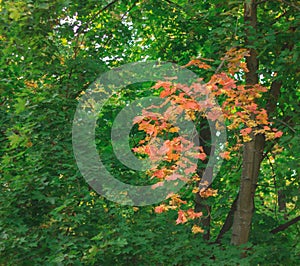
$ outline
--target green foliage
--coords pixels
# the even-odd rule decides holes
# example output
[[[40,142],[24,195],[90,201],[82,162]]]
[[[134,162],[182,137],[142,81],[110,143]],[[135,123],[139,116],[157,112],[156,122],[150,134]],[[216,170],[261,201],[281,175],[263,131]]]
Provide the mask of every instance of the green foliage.
[[[274,143],[268,147],[266,159],[262,165],[256,200],[256,212],[250,244],[245,247],[234,247],[229,245],[229,236],[225,235],[220,245],[209,243],[191,232],[191,224],[175,226],[176,212],[155,215],[150,205],[139,209],[110,202],[95,193],[85,181],[79,172],[72,152],[71,131],[73,118],[79,96],[103,71],[128,62],[150,59],[175,62],[182,65],[199,56],[214,59],[213,66],[217,68],[225,51],[229,48],[243,45],[242,5],[241,1],[132,1],[113,1],[110,6],[108,1],[30,0],[0,0],[0,121],[0,265],[259,265],[299,265],[300,250],[299,243],[299,223],[273,236],[268,231],[299,214],[299,63],[299,12],[294,7],[295,1],[272,2],[262,0],[259,9],[259,28],[256,45],[259,56],[262,82],[268,87],[275,78],[283,83],[276,111],[271,119],[275,126],[285,134],[278,143],[283,147],[282,152],[273,155]],[[132,85],[110,99],[99,117],[96,142],[99,152],[106,158],[105,165],[117,179],[133,184],[149,183],[144,174],[133,171],[122,165],[114,156],[109,137],[114,118],[124,106],[138,98],[154,94],[149,88],[154,84],[150,83]],[[216,239],[238,190],[238,178],[240,173],[241,157],[236,157],[224,164],[213,185],[220,193],[212,202],[211,243]],[[279,189],[285,196],[286,210],[278,210],[277,202]],[[131,144],[142,138],[136,127],[131,130]],[[263,105],[267,99],[261,99]],[[199,69],[197,74],[204,74]]]

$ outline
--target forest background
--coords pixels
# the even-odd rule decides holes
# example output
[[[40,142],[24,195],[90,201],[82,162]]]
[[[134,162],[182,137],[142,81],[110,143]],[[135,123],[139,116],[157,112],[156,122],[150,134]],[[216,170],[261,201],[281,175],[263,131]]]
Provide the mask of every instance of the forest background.
[[[0,95],[0,143],[0,175],[1,179],[0,210],[0,265],[239,265],[300,265],[300,258],[299,163],[299,118],[300,36],[299,32],[300,4],[297,0],[246,1],[141,0],[115,1],[25,0],[0,0],[0,42],[1,48]],[[235,128],[227,129],[229,147],[235,147],[237,139],[241,139],[239,148],[230,150],[205,196],[183,187],[172,200],[184,200],[193,211],[192,219],[185,220],[187,214],[171,208],[170,198],[159,205],[141,206],[124,205],[108,200],[95,192],[85,180],[77,167],[72,145],[72,124],[79,97],[101,74],[129,63],[151,60],[173,63],[180,66],[187,66],[208,84],[216,75],[224,73],[238,85],[254,87],[258,83],[267,89],[252,99],[256,110],[266,110],[268,120],[261,123],[253,117]],[[116,157],[111,142],[111,131],[114,120],[124,107],[137,99],[160,94],[165,87],[154,88],[155,81],[129,85],[109,99],[98,118],[96,132],[96,145],[107,170],[117,179],[135,185],[156,183],[157,179],[150,179],[149,173],[141,173],[124,166]],[[130,132],[130,144],[133,149],[146,136],[136,124]],[[224,89],[225,76],[213,85]],[[196,172],[201,176],[205,167],[205,159]],[[254,129],[269,131],[269,135],[264,131],[254,135]],[[232,73],[232,66],[239,67]],[[249,121],[257,123],[249,127]]]

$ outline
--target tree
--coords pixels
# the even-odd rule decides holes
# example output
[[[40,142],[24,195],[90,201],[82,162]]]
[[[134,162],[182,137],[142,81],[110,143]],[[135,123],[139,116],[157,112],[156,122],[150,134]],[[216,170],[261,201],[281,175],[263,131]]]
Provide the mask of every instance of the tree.
[[[237,207],[234,216],[232,239],[232,244],[243,244],[248,242],[250,229],[251,225],[252,215],[254,211],[254,200],[255,190],[259,173],[260,164],[262,160],[263,156],[264,136],[260,134],[256,135],[252,134],[251,136],[252,140],[249,142],[244,144],[242,173],[239,194],[237,202]],[[251,35],[251,31],[255,33],[257,21],[257,7],[255,1],[253,1],[244,3],[244,19],[246,26],[246,34],[245,45],[249,46],[253,45],[253,38]],[[252,48],[250,51],[250,56],[246,59],[248,71],[245,75],[245,81],[248,86],[252,86],[258,83],[258,62],[256,50]]]
[[[0,2],[0,44],[1,48],[0,97],[0,155],[0,207],[0,265],[46,264],[95,265],[184,265],[239,264],[299,264],[299,222],[299,144],[299,8],[296,1],[256,1],[257,15],[256,31],[244,21],[244,1],[135,1],[79,1],[57,0],[53,1],[8,0]],[[131,62],[153,60],[173,62],[182,67],[192,60],[196,63],[211,65],[210,69],[199,68],[193,64],[189,67],[207,84],[214,74],[220,75],[228,69],[229,61],[224,59],[227,51],[237,51],[241,48],[251,49],[251,56],[247,61],[256,57],[259,62],[256,73],[250,71],[267,90],[256,100],[257,108],[267,110],[271,126],[260,134],[270,133],[263,146],[263,158],[254,162],[257,168],[260,163],[254,197],[248,193],[238,193],[246,168],[241,174],[241,148],[224,154],[225,160],[211,187],[202,197],[198,209],[194,209],[194,195],[192,191],[198,180],[189,189],[178,191],[182,198],[173,196],[163,203],[169,209],[169,201],[187,201],[188,205],[182,204],[182,212],[171,211],[155,214],[163,208],[122,206],[97,195],[80,174],[73,156],[71,131],[74,113],[80,96],[98,76],[107,70]],[[98,119],[96,146],[105,159],[105,166],[117,179],[133,184],[155,184],[157,180],[128,168],[118,161],[111,144],[111,130],[114,119],[124,107],[139,98],[159,94],[161,89],[153,89],[154,83],[148,82],[127,87],[108,101]],[[236,212],[234,245],[248,240],[247,232],[252,221],[247,249],[230,245],[230,221],[238,198],[240,208],[244,198],[255,202],[250,204],[247,229],[239,234],[236,226],[242,221],[237,218],[241,208]],[[238,136],[248,138],[252,133],[247,126],[228,130],[228,148],[236,146]],[[130,146],[134,147],[145,136],[135,124],[130,134]],[[245,74],[237,72],[235,76],[219,76],[222,82],[228,77],[239,85],[245,85]],[[206,216],[211,240],[203,240],[201,235],[203,224],[198,220]],[[198,169],[205,169],[206,159],[199,162]],[[202,127],[207,122],[204,116],[197,126]],[[284,134],[279,138],[273,138],[281,130]],[[218,238],[220,244],[207,243]],[[253,174],[252,193],[256,181]],[[250,149],[253,142],[244,142]],[[223,84],[214,84],[219,88],[223,88]],[[241,261],[240,252],[246,255]],[[253,216],[250,211],[255,204]],[[178,133],[174,128],[173,137]]]

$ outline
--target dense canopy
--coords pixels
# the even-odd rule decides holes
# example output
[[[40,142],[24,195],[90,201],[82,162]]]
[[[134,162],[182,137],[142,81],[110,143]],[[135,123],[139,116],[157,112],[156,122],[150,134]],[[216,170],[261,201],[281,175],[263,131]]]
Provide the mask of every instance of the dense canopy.
[[[300,177],[299,157],[300,63],[300,5],[298,0],[247,0],[243,1],[149,0],[74,1],[66,0],[0,0],[0,58],[1,62],[0,77],[0,155],[0,265],[264,265],[300,265],[300,259]],[[99,77],[111,70],[119,71],[125,64],[155,60],[157,65],[177,66],[181,69],[190,69],[200,79],[193,85],[184,83],[180,78],[166,77],[165,83],[152,80],[128,85],[107,100],[97,118],[95,133],[95,144],[106,170],[119,181],[137,186],[159,184],[163,180],[175,180],[179,177],[166,174],[178,168],[192,179],[176,193],[156,205],[135,206],[120,203],[125,194],[116,195],[118,200],[109,200],[95,191],[95,187],[84,178],[77,164],[72,144],[72,131],[74,115],[80,98]],[[138,159],[145,159],[154,155],[146,150],[147,142],[160,133],[165,149],[163,167],[141,172],[126,166],[119,160],[112,143],[113,124],[120,112],[140,99],[155,96],[181,107],[188,114],[183,120],[193,121],[198,132],[201,149],[191,155],[200,160],[187,169],[178,165],[177,143],[191,144],[178,136],[180,128],[162,121],[152,109],[151,119],[139,119],[141,113],[150,115],[149,108],[136,108],[140,113],[133,118],[127,144]],[[200,91],[196,84],[209,88],[225,116],[226,146],[220,155],[224,160],[212,183],[199,190],[209,156],[214,148],[208,121],[219,121],[216,115],[203,114],[195,102]],[[194,92],[194,98],[184,95],[180,90]]]

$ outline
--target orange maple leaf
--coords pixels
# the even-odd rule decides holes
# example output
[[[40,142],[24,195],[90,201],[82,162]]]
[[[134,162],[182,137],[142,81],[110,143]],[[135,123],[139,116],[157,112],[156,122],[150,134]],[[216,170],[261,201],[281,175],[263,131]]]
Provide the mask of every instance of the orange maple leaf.
[[[200,217],[204,214],[201,212],[194,212],[194,210],[192,209],[188,209],[187,212],[188,217],[191,219],[201,218]]]
[[[248,128],[250,127],[240,130],[240,133],[243,135],[241,136],[245,136],[251,133],[252,132],[252,128]]]
[[[158,178],[161,179],[165,177],[165,171],[161,169],[156,171],[153,173],[153,176]]]
[[[211,66],[203,62],[199,59],[194,59],[190,61],[190,62],[183,66],[184,67],[188,67],[194,65],[200,68],[205,69],[210,69],[211,67]]]
[[[157,183],[152,185],[151,188],[154,189],[158,187],[162,187],[164,184],[164,182],[157,182]]]
[[[172,86],[172,82],[168,81],[159,81],[152,87],[155,89],[163,88],[166,89],[171,87]]]
[[[156,206],[154,210],[155,213],[161,213],[167,210],[168,209],[165,205],[161,204],[163,205]]]
[[[283,134],[283,132],[281,131],[277,131],[274,136],[276,138],[280,138]]]
[[[212,188],[208,188],[206,189],[202,189],[199,194],[200,194],[201,197],[206,198],[212,196],[216,196],[217,194],[217,190],[211,189]]]
[[[176,221],[176,224],[185,223],[187,222],[187,219],[184,211],[180,210],[178,212],[178,217]]]
[[[224,151],[226,152],[221,152],[220,154],[221,158],[228,160],[231,159],[230,152],[228,151]]]
[[[206,155],[206,154],[202,152],[202,153],[195,154],[197,155],[195,157],[203,161],[205,160],[207,156]]]

